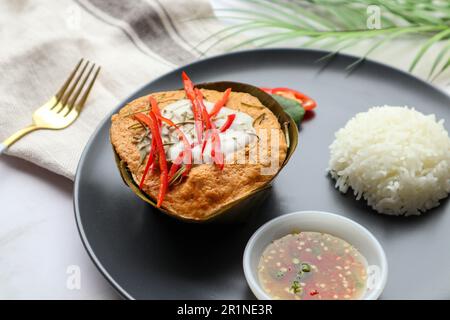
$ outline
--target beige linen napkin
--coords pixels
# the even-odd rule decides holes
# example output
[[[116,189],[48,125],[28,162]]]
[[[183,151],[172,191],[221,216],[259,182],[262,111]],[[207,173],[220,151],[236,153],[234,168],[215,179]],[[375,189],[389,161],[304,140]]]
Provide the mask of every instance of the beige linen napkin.
[[[199,58],[200,54],[195,47],[198,43],[223,27],[213,16],[212,8],[207,0],[136,0],[132,1],[114,0],[62,0],[56,1],[34,0],[17,0],[13,1],[0,1],[0,141],[30,123],[33,111],[55,93],[81,57],[94,61],[103,67],[86,106],[79,119],[67,129],[58,131],[37,131],[25,137],[10,148],[7,153],[30,161],[73,180],[80,156],[88,139],[98,124],[118,103],[144,84],[176,67]]]
[[[209,0],[62,0],[56,1],[34,0],[0,1],[0,141],[30,122],[32,112],[57,90],[81,56],[102,64],[103,69],[85,108],[78,120],[67,129],[58,131],[37,131],[25,137],[10,148],[7,153],[27,160],[73,180],[80,156],[88,139],[98,124],[118,103],[144,84],[176,67],[200,58],[201,54],[196,47],[200,42],[224,27],[214,16]],[[402,40],[393,42],[372,54],[370,58],[406,70],[421,44],[414,40]],[[415,72],[418,77],[426,78],[434,58],[445,43],[441,43],[432,47]],[[363,41],[357,46],[347,49],[346,53],[362,56],[367,50],[369,43]],[[434,83],[449,93],[450,69]],[[233,44],[228,43],[210,50],[209,55],[221,52]],[[221,0],[212,1],[222,7],[230,7],[236,2]],[[283,46],[296,45],[283,42]],[[207,42],[202,48],[209,47]]]

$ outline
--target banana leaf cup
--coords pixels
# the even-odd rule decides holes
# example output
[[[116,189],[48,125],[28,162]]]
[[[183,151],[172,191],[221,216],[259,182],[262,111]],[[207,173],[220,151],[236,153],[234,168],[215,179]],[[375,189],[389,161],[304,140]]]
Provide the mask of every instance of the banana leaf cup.
[[[195,84],[197,88],[213,90],[222,92],[229,88],[234,92],[242,92],[250,94],[255,97],[276,116],[279,122],[280,126],[284,132],[287,144],[287,153],[283,163],[276,174],[261,187],[232,202],[226,204],[211,214],[206,218],[193,218],[181,216],[164,208],[156,206],[156,201],[139,188],[127,166],[126,162],[120,159],[113,146],[116,164],[123,180],[138,197],[149,204],[162,213],[183,221],[200,223],[209,222],[220,222],[241,221],[245,219],[249,213],[258,208],[269,193],[272,181],[284,167],[290,159],[297,146],[298,140],[298,129],[296,124],[292,118],[284,112],[283,107],[270,95],[256,87],[248,84],[233,82],[212,82],[210,83]]]

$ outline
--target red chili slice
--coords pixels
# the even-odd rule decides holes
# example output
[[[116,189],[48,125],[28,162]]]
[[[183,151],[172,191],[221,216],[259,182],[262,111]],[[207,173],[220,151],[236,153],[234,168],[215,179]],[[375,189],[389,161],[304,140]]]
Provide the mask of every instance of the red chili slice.
[[[162,116],[159,116],[160,120],[167,124],[167,125],[175,128],[179,135],[179,139],[183,142],[185,148],[183,153],[184,157],[184,161],[186,166],[186,170],[184,171],[183,176],[186,176],[189,172],[192,166],[192,151],[191,146],[188,140],[182,130],[172,121]]]
[[[191,80],[183,70],[182,74],[182,78],[185,91],[188,98],[192,100],[195,99],[194,88],[193,82]]]
[[[197,136],[197,140],[198,144],[201,144],[203,135],[203,126],[201,114],[201,110],[199,110],[197,99],[194,88],[194,84],[184,71],[183,70],[182,75],[183,83],[186,94],[186,95],[189,99],[191,101],[194,118],[195,127]]]
[[[183,161],[184,156],[184,152],[182,150],[177,157],[172,163],[168,176],[168,181],[170,182],[175,174],[181,166],[181,164]]]
[[[320,293],[316,290],[311,291],[309,294],[311,295],[309,296],[314,296]]]
[[[199,89],[195,88],[195,90],[194,90],[200,110],[202,113],[202,118],[204,122],[206,130],[207,129],[211,129],[212,126],[210,114],[208,112],[205,105],[204,106],[203,96],[202,92]]]
[[[164,147],[162,143],[162,139],[160,133],[160,128],[156,117],[153,111],[150,111],[149,116],[142,114],[135,114],[136,119],[137,119],[145,124],[149,127],[152,134],[152,138],[155,142],[156,149],[159,154],[159,163],[161,172],[160,179],[160,190],[158,196],[157,203],[157,207],[160,207],[163,201],[168,185],[168,175],[167,164]]]
[[[211,140],[212,144],[211,156],[216,164],[220,170],[223,170],[224,166],[224,155],[221,149],[220,136],[219,138],[218,130],[214,128],[213,131]]]
[[[153,111],[154,113],[157,117],[161,117],[161,112],[158,105],[156,100],[151,96],[149,96],[149,100],[151,107],[150,111]],[[161,125],[161,121],[160,120],[158,121],[159,125]]]
[[[202,145],[201,153],[203,157],[203,155],[204,151],[208,140],[210,136],[210,130],[208,130],[205,135]]]
[[[183,72],[182,77],[185,90],[187,96],[191,101],[197,135],[199,144],[202,144],[202,153],[204,149],[207,140],[202,141],[203,135],[203,125],[205,125],[208,130],[204,138],[208,138],[208,131],[212,130],[211,137],[212,148],[211,155],[214,161],[221,170],[224,166],[224,156],[221,151],[220,138],[217,129],[211,119],[214,115],[215,116],[226,103],[231,92],[231,88],[228,88],[224,93],[221,99],[217,101],[212,110],[209,114],[204,106],[202,92],[195,88],[192,82],[185,72]]]
[[[150,168],[151,167],[153,166],[154,162],[154,158],[155,148],[154,139],[152,139],[151,147],[150,148],[149,157],[147,163],[145,167],[144,172],[139,185],[139,187],[141,190],[144,184],[145,180],[145,179],[147,175]]]
[[[151,121],[151,125],[152,137],[156,140],[156,144],[159,154],[159,163],[161,172],[160,181],[160,190],[158,196],[157,203],[157,207],[160,207],[163,201],[166,192],[168,187],[168,171],[167,164],[164,147],[162,143],[162,139],[160,133],[160,129],[158,124],[158,120],[153,112],[149,114]]]
[[[213,108],[210,113],[209,112],[211,118],[217,115],[220,111],[220,110],[227,102],[232,89],[231,88],[227,88],[222,97],[219,101],[216,102]]]
[[[202,145],[202,156],[208,140],[211,136],[211,155],[213,162],[217,165],[220,170],[223,170],[224,166],[224,156],[221,150],[220,135],[219,137],[218,131],[213,121],[211,121],[211,115],[207,111],[203,101],[203,96],[200,90],[196,89],[195,93],[196,93],[200,106],[205,116],[204,117],[207,129],[209,130],[206,133],[205,138]]]

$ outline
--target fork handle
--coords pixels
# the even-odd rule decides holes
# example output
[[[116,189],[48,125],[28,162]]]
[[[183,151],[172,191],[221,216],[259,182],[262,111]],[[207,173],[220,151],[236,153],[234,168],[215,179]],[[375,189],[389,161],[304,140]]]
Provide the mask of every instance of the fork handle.
[[[0,154],[1,154],[14,143],[27,134],[40,128],[34,124],[32,124],[18,131],[6,139],[1,143],[0,144]]]

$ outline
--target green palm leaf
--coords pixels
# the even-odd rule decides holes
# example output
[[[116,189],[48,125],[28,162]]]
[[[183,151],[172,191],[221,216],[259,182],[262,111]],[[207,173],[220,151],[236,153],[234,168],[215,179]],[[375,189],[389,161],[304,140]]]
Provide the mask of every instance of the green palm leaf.
[[[419,61],[428,49],[434,44],[443,39],[447,36],[450,35],[450,28],[436,34],[427,41],[426,42],[421,48],[414,59],[409,69],[410,72],[412,72]]]
[[[450,58],[448,58],[447,62],[443,65],[441,69],[437,72],[433,79],[434,80],[440,76],[438,75],[440,75],[446,70],[450,67]]]
[[[430,28],[426,26],[421,27],[401,29],[400,29],[388,35],[377,42],[371,47],[366,52],[362,57],[353,63],[348,66],[347,69],[351,69],[353,68],[363,61],[374,51],[381,46],[394,39],[398,37],[409,33],[409,34],[421,31],[426,31]]]

